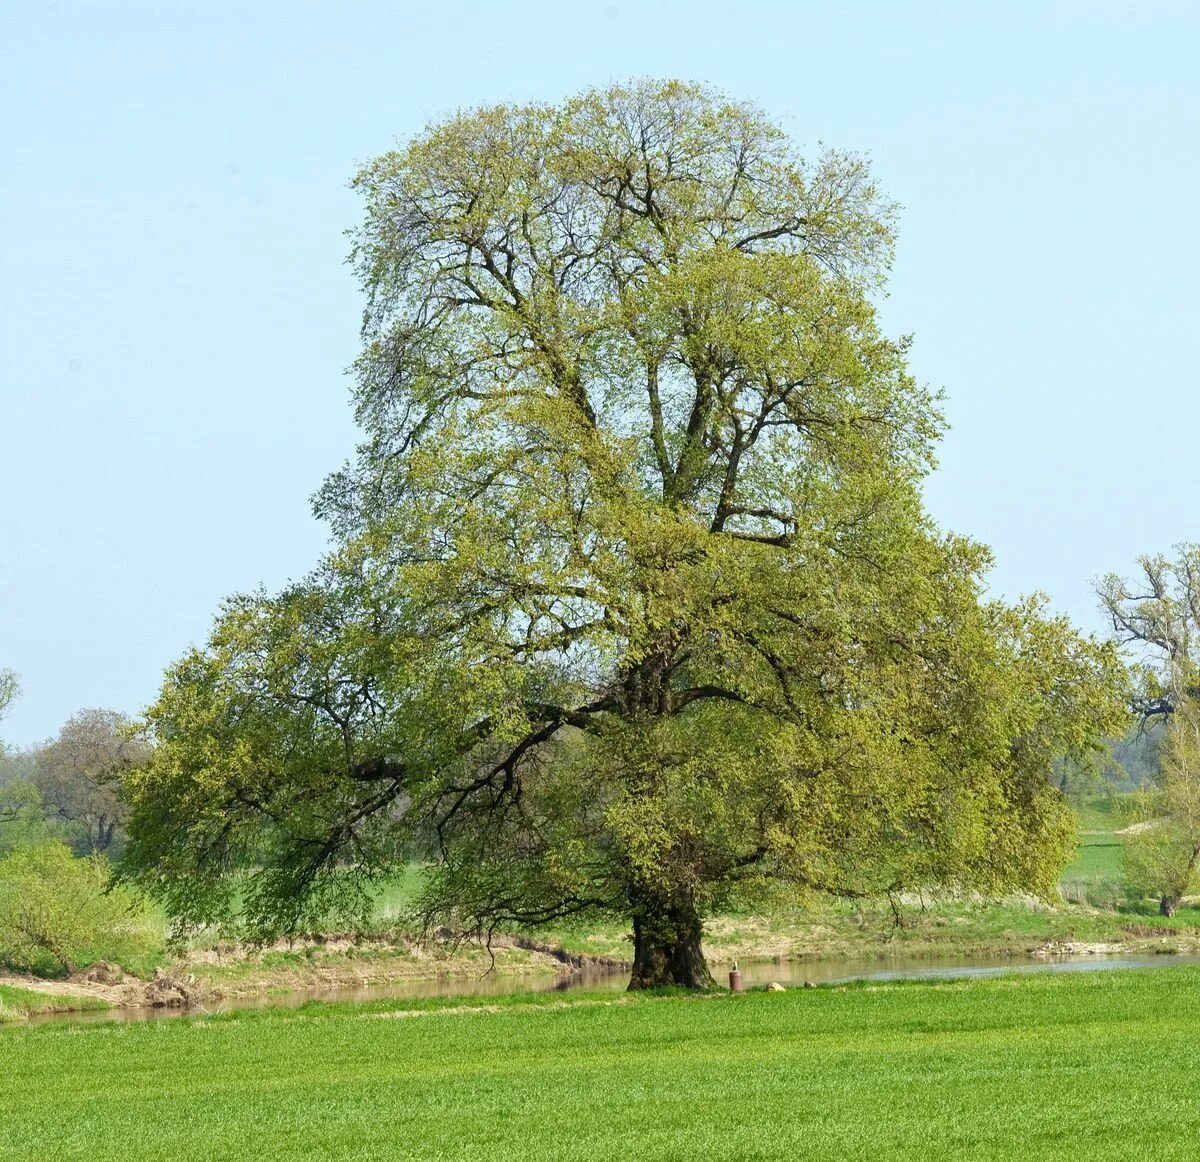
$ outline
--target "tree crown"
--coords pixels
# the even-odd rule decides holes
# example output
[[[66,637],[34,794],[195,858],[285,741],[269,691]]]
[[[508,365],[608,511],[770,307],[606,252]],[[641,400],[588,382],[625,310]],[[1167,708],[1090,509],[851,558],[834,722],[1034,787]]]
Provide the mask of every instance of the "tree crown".
[[[264,923],[301,922],[307,900],[324,904],[397,853],[397,835],[437,856],[425,913],[476,929],[597,910],[631,916],[648,964],[717,901],[764,878],[852,895],[933,883],[1050,891],[1070,825],[1045,777],[1056,755],[1085,753],[1113,722],[1119,671],[1113,649],[1082,638],[1035,600],[1010,607],[982,599],[986,549],[933,528],[918,493],[943,424],[935,400],[906,371],[906,343],[882,335],[871,302],[891,259],[892,213],[861,159],[831,152],[806,163],[763,113],[696,85],[651,82],[586,93],[560,106],[503,106],[462,113],[366,166],[355,180],[367,207],[352,255],[368,298],[354,401],[366,438],[356,461],[331,478],[316,500],[340,544],[313,577],[275,596],[252,595],[229,602],[209,643],[173,668],[149,717],[159,743],[151,766],[133,775],[134,865],[152,872],[180,916],[217,916],[223,872],[240,859],[261,865],[249,911]]]

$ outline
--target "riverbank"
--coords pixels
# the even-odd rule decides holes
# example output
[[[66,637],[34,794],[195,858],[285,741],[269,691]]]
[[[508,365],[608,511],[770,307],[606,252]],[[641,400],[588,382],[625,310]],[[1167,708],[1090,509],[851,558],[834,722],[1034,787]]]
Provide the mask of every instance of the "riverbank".
[[[491,950],[451,941],[416,942],[399,931],[278,942],[266,948],[224,942],[193,950],[144,979],[103,961],[63,981],[0,973],[2,983],[42,996],[44,1004],[70,1010],[103,1004],[124,1009],[171,1008],[213,1009],[260,1003],[296,1004],[324,996],[496,994],[525,989],[537,991],[601,982],[615,989],[620,971],[627,968],[628,938],[618,925],[561,928],[536,937],[498,937]],[[1184,908],[1173,919],[1069,904],[1049,906],[1027,898],[1000,902],[908,900],[897,915],[886,901],[849,905],[826,901],[797,909],[716,917],[706,925],[705,951],[719,980],[731,962],[762,967],[768,979],[816,982],[888,971],[918,972],[923,963],[940,972],[1010,964],[1015,968],[1056,960],[1200,953],[1200,911]]]
[[[1000,901],[913,894],[900,899],[850,902],[811,897],[802,901],[780,897],[710,918],[705,927],[704,951],[718,976],[733,960],[743,964],[781,963],[811,965],[814,980],[839,976],[838,965],[868,966],[925,961],[947,965],[1009,958],[1016,964],[1070,956],[1139,956],[1200,951],[1200,908],[1184,906],[1170,919],[1158,916],[1152,904],[1135,905],[1125,897],[1121,884],[1124,814],[1111,796],[1080,807],[1078,856],[1062,875],[1062,900],[1052,905],[1026,896]],[[204,937],[183,955],[171,958],[161,945],[150,954],[118,964],[101,961],[63,982],[0,973],[7,984],[56,998],[44,1003],[69,1004],[71,995],[125,1008],[216,1005],[233,1000],[310,996],[412,982],[442,982],[476,994],[485,991],[480,978],[548,988],[596,968],[598,975],[627,963],[630,953],[628,927],[620,922],[562,925],[531,933],[498,935],[491,950],[444,940],[421,942],[404,926],[422,886],[422,868],[413,863],[382,883],[367,931],[254,946]],[[151,912],[166,933],[166,916]],[[101,946],[93,954],[119,956]]]
[[[813,899],[800,908],[779,904],[768,911],[733,913],[710,918],[705,924],[704,949],[711,962],[771,960],[798,961],[904,957],[1009,956],[1016,958],[1099,949],[1108,952],[1200,951],[1200,909],[1182,906],[1173,918],[1160,917],[1149,910],[1102,908],[1070,903],[1050,904],[1026,896],[998,901],[941,897],[910,897],[893,906],[886,900],[848,902]],[[543,938],[587,955],[627,956],[628,938],[619,925],[548,929]]]
[[[208,1007],[234,1001],[293,996],[304,997],[406,983],[445,982],[448,991],[479,991],[479,980],[488,979],[509,990],[546,987],[573,974],[628,968],[625,961],[581,955],[526,939],[499,938],[490,950],[473,945],[423,944],[398,936],[369,935],[360,937],[338,936],[278,942],[266,948],[230,943],[190,952],[143,979],[103,960],[64,979],[50,979],[0,970],[0,986],[41,999],[41,1008],[30,1005],[0,1009],[0,1021],[47,1012],[86,1011],[97,1007],[131,1009]]]

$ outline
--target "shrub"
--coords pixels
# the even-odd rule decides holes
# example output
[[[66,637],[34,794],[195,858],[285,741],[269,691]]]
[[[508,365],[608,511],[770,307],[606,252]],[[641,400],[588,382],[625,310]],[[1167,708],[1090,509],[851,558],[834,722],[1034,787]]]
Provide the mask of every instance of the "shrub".
[[[1125,844],[1123,869],[1130,896],[1139,900],[1151,895],[1159,899],[1162,914],[1171,916],[1185,895],[1193,894],[1200,882],[1200,869],[1197,865],[1197,833],[1174,818],[1168,817],[1163,819],[1148,821],[1149,825],[1132,835]]]
[[[45,974],[68,974],[101,958],[125,964],[152,956],[162,945],[162,929],[135,894],[122,886],[110,886],[110,868],[104,857],[75,858],[63,843],[52,842],[14,850],[0,859],[0,961],[14,968]]]

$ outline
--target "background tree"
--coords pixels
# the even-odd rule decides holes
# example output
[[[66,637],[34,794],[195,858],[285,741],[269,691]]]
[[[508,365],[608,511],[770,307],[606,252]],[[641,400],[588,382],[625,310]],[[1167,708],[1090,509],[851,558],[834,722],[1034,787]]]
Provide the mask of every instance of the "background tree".
[[[1186,698],[1174,707],[1166,726],[1161,753],[1157,792],[1149,796],[1149,809],[1142,828],[1128,838],[1124,851],[1125,874],[1128,882],[1140,893],[1158,896],[1160,915],[1173,916],[1182,899],[1195,888],[1200,857],[1200,706],[1191,698]]]
[[[1156,785],[1159,768],[1159,754],[1163,733],[1161,720],[1155,719],[1146,724],[1130,717],[1124,734],[1106,740],[1104,748],[1079,760],[1063,757],[1054,762],[1050,781],[1078,807],[1096,796],[1130,792]]]
[[[112,710],[95,708],[78,711],[63,725],[55,739],[36,752],[33,781],[41,793],[45,812],[68,823],[82,854],[115,852],[123,841],[127,808],[119,796],[122,777],[146,756],[146,743],[131,734],[131,723],[125,715]]]
[[[0,668],[0,721],[4,718],[9,707],[18,694],[20,689],[18,678],[12,670],[5,668]],[[0,754],[4,753],[4,742],[0,739]]]
[[[1200,545],[1176,545],[1174,558],[1158,555],[1139,558],[1139,575],[1129,580],[1110,573],[1097,586],[1101,602],[1111,621],[1114,638],[1134,656],[1137,688],[1131,704],[1144,732],[1150,723],[1163,723],[1156,794],[1150,797],[1146,827],[1130,839],[1125,848],[1125,873],[1132,886],[1159,896],[1162,915],[1173,915],[1183,896],[1194,886],[1200,850],[1200,676]]]
[[[54,838],[54,829],[48,824],[43,807],[42,797],[38,789],[31,781],[21,778],[13,778],[0,782],[0,854],[22,847],[34,845]]]
[[[1110,741],[1109,747],[1112,757],[1113,769],[1110,784],[1120,791],[1131,791],[1152,787],[1158,780],[1161,758],[1160,754],[1164,732],[1160,723],[1141,724],[1133,723],[1122,737]]]
[[[229,601],[208,644],[173,667],[148,718],[158,744],[151,763],[128,779],[133,805],[131,860],[185,923],[229,916],[233,889],[225,873],[254,854],[245,914],[262,928],[299,924],[330,904],[366,906],[362,882],[385,867],[398,827],[429,838],[435,863],[422,914],[477,934],[589,913],[624,916],[633,925],[634,985],[703,984],[702,917],[767,879],[855,897],[924,883],[1050,892],[1070,839],[1070,818],[1047,778],[1055,756],[1083,753],[1116,727],[1116,651],[1080,637],[1034,600],[1012,608],[981,600],[982,547],[938,532],[922,512],[919,489],[943,422],[932,399],[905,370],[905,345],[881,334],[870,299],[890,261],[892,212],[859,159],[831,152],[807,163],[761,112],[690,84],[648,83],[585,94],[560,106],[502,106],[461,114],[368,165],[356,179],[367,209],[353,254],[368,297],[355,406],[367,436],[357,462],[332,478],[317,500],[341,546],[305,584]]]
[[[1138,687],[1131,706],[1143,723],[1169,716],[1184,699],[1200,697],[1200,545],[1182,544],[1176,547],[1174,559],[1161,555],[1139,557],[1139,574],[1130,580],[1110,573],[1097,584],[1097,593],[1111,624],[1114,639],[1134,656]]]
[[[19,788],[0,794],[0,842],[9,842],[14,830],[23,830],[29,819],[29,808],[32,789]],[[0,721],[4,718],[9,707],[19,692],[19,681],[11,669],[0,668]],[[16,777],[16,772],[9,769],[9,753],[0,737],[0,791]],[[17,828],[10,827],[5,831],[3,824],[18,824]]]

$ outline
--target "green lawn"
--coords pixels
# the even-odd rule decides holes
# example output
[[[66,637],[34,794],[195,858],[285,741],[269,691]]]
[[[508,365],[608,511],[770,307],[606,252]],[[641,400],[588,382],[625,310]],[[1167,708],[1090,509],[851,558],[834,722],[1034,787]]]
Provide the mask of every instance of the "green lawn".
[[[0,984],[0,1022],[23,1020],[32,1016],[65,1011],[102,1010],[111,1007],[106,1001],[93,997],[54,995],[17,986]]]
[[[1064,898],[1073,902],[1115,907],[1125,900],[1125,889],[1122,863],[1124,838],[1114,833],[1131,822],[1130,796],[1102,796],[1077,805],[1079,847],[1075,858],[1062,874],[1060,885]]]
[[[1200,1139],[1199,970],[1176,968],[788,992],[707,999],[653,998],[563,1003],[552,998],[473,1011],[434,1006],[389,1017],[386,1005],[320,1008],[214,1019],[11,1029],[0,1032],[0,1158],[446,1158],[450,1159],[755,1158],[1191,1158]]]
[[[1074,860],[1064,871],[1063,878],[1066,882],[1075,879],[1121,878],[1123,839],[1110,833],[1081,834],[1079,849]]]

